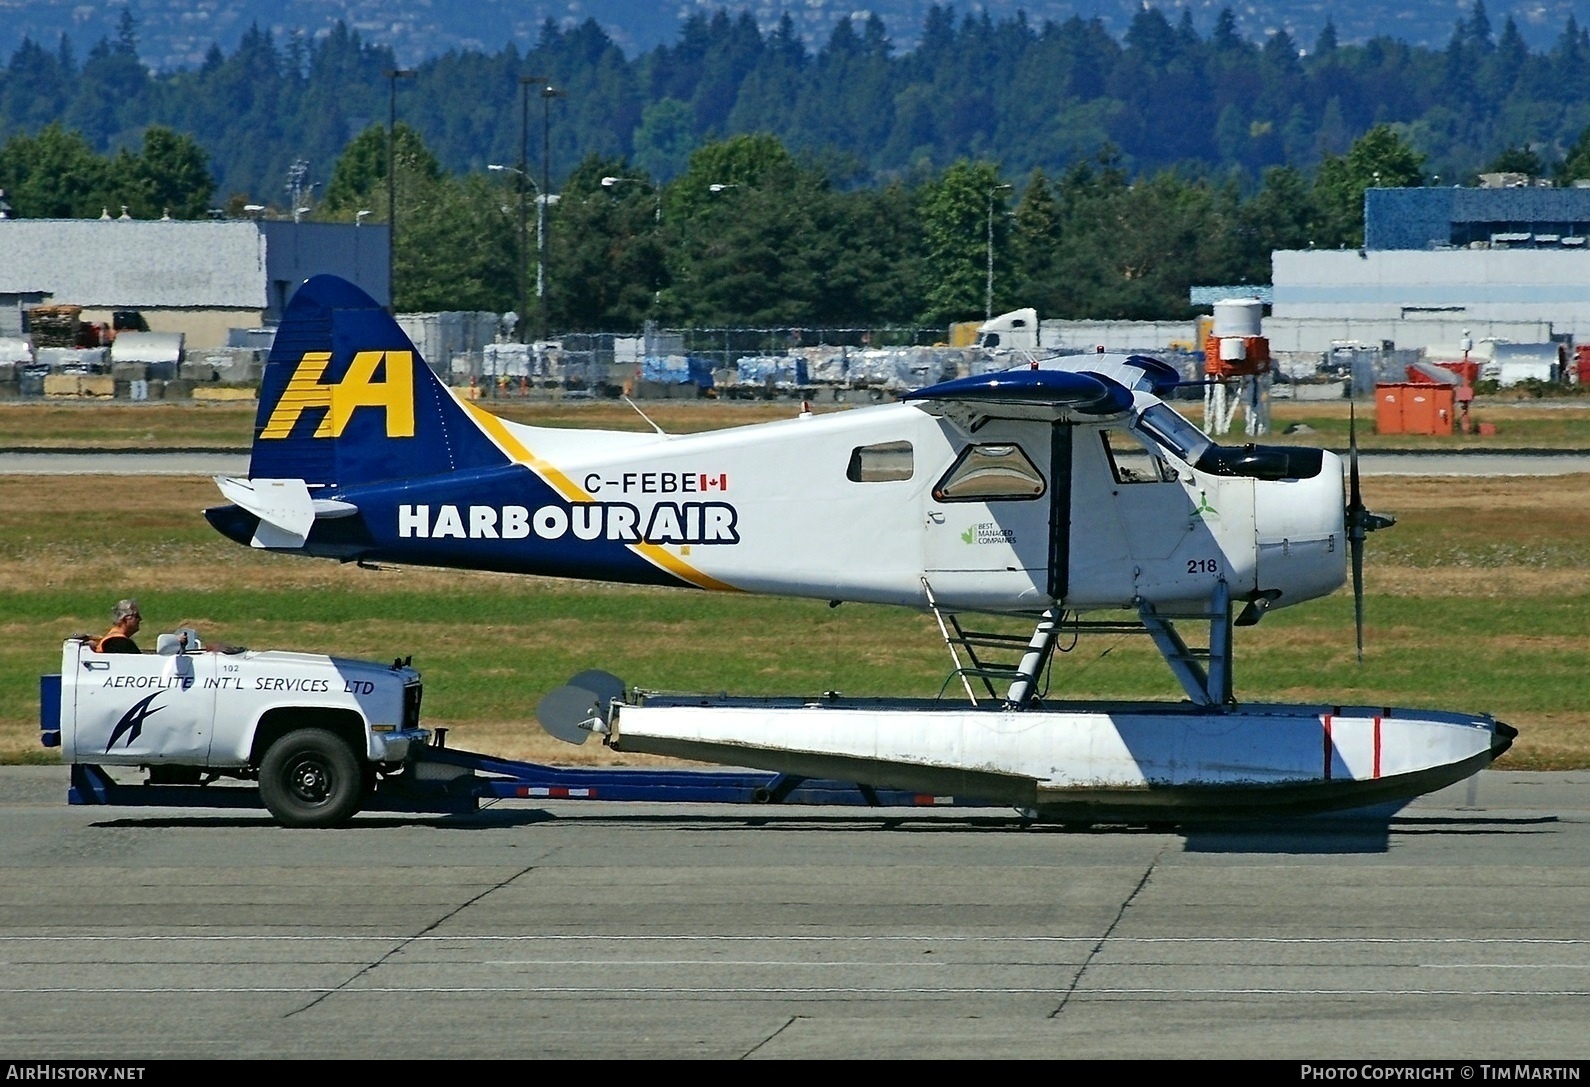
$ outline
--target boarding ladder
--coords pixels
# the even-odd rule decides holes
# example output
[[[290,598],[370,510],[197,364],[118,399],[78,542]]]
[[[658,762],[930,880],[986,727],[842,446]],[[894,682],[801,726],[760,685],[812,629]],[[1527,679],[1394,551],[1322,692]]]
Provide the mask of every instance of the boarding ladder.
[[[974,688],[974,681],[984,689],[987,698],[1019,704],[1032,700],[1032,691],[1037,675],[1048,660],[1061,613],[1055,609],[1041,614],[1034,634],[1029,636],[995,631],[967,629],[957,614],[940,607],[928,578],[922,578],[925,596],[953,662],[950,678],[960,680],[969,700],[976,706],[979,697]]]

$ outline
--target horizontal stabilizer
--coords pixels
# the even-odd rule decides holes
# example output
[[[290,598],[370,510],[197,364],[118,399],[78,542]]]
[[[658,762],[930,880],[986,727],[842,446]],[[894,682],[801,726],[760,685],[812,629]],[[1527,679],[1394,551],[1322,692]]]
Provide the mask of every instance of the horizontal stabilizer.
[[[216,477],[215,482],[228,500],[259,518],[259,524],[252,542],[252,546],[267,548],[295,548],[303,546],[314,520],[313,504],[303,479],[242,479],[230,477]]]
[[[303,479],[246,479],[217,476],[215,482],[226,499],[259,519],[251,546],[270,549],[302,548],[317,517],[347,516],[357,512],[357,507],[345,502],[312,499]]]

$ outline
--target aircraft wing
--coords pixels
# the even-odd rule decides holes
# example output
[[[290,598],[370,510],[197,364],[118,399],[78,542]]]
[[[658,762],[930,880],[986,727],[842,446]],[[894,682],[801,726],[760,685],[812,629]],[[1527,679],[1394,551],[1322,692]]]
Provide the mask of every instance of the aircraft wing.
[[[1133,409],[1133,391],[1110,376],[1066,370],[1022,368],[955,379],[902,394],[900,400],[942,406],[949,414],[957,409],[985,416],[1033,419],[1055,419],[1079,415],[1098,417],[1121,415]]]

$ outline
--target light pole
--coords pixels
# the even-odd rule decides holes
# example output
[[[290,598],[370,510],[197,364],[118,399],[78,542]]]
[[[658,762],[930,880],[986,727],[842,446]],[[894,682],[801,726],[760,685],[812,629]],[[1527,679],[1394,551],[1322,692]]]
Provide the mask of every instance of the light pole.
[[[356,230],[354,237],[354,267],[362,277],[363,271],[361,245],[362,231]],[[356,211],[355,222],[356,229],[362,227],[364,221],[372,212],[368,209],[360,209]]]
[[[660,191],[655,185],[641,178],[635,178],[612,176],[601,177],[600,183],[603,188],[611,189],[622,183],[631,183],[640,185],[653,191],[655,199],[654,222],[660,225]]]
[[[395,313],[395,245],[396,233],[395,210],[395,111],[397,79],[412,78],[416,74],[414,70],[400,69],[386,69],[386,75],[389,80],[389,118],[387,138],[388,241],[388,313]]]
[[[521,94],[521,143],[518,164],[519,228],[519,297],[520,319],[518,326],[520,342],[526,342],[530,333],[529,310],[529,282],[528,269],[529,259],[527,203],[525,197],[525,186],[529,178],[528,156],[529,94],[530,86],[544,86],[547,78],[541,75],[522,75],[518,78]]]
[[[541,339],[546,340],[549,332],[546,288],[547,238],[546,220],[550,183],[550,105],[553,98],[566,97],[566,93],[546,84],[542,87],[541,94],[544,106],[542,183],[538,200],[538,262],[537,285],[539,329]]]
[[[542,289],[544,282],[543,264],[545,257],[545,207],[559,202],[559,196],[555,194],[549,196],[541,191],[533,177],[515,167],[502,164],[492,163],[487,166],[488,171],[515,174],[518,178],[517,184],[520,196],[521,226],[526,222],[523,199],[526,185],[536,190],[536,202],[540,210],[537,220],[537,244],[538,259],[537,276],[538,292]],[[520,329],[528,322],[528,313],[521,316]],[[528,310],[528,301],[521,296],[521,307]],[[545,317],[544,294],[541,312],[543,322]],[[521,284],[527,280],[527,276],[521,276]],[[540,338],[545,339],[544,328]],[[523,250],[528,253],[527,245]]]
[[[1002,191],[1011,190],[1010,184],[1000,184],[989,189],[987,200],[986,271],[985,321],[991,319],[992,315],[994,280],[994,240],[993,229],[995,196]]]

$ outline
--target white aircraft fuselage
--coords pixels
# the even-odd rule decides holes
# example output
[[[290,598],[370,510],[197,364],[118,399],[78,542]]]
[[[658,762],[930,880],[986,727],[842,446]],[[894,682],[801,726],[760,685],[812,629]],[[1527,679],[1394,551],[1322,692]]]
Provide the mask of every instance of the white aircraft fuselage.
[[[1033,612],[1058,601],[1076,610],[1205,600],[1222,579],[1235,599],[1269,591],[1281,606],[1332,592],[1345,578],[1341,462],[1329,453],[1310,479],[1269,480],[1213,475],[1188,464],[1123,419],[1108,423],[991,419],[972,433],[916,404],[892,404],[683,436],[535,428],[493,419],[486,426],[515,464],[463,488],[453,481],[343,489],[335,496],[357,506],[376,540],[366,559],[626,580],[656,580],[659,573],[702,588],[923,607],[925,578],[942,606],[972,610]],[[958,495],[952,475],[959,464],[972,480]],[[1003,462],[965,467],[970,456]]]

